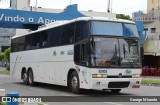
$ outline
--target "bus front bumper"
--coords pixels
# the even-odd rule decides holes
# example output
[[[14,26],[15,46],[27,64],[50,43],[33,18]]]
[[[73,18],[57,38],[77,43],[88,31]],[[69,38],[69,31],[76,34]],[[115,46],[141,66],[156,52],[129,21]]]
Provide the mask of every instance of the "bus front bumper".
[[[141,78],[92,78],[91,80],[90,89],[101,90],[112,89],[116,89],[131,88],[140,88],[141,80]]]

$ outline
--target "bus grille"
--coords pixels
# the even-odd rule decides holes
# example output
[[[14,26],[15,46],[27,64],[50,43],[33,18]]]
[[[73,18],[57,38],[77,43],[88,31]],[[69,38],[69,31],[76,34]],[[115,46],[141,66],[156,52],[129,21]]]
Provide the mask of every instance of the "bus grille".
[[[107,76],[107,78],[120,78],[119,76]],[[132,76],[122,76],[121,78],[132,78]]]
[[[108,87],[109,88],[127,88],[129,86],[130,82],[109,82]]]

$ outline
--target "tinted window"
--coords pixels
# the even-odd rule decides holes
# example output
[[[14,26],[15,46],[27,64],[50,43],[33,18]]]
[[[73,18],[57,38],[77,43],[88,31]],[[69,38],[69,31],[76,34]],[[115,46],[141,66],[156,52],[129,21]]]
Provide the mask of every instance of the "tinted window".
[[[75,45],[74,50],[75,48],[74,53],[74,59],[76,63],[80,63],[80,45],[78,44],[79,45]]]
[[[88,51],[88,45],[86,41],[83,42],[83,43],[75,45],[74,50],[74,59],[75,63],[85,66],[89,66],[89,53],[88,55],[89,51],[88,53],[89,49]]]
[[[86,22],[77,22],[76,25],[75,38],[76,41],[82,40],[83,39],[87,37],[88,37],[89,32],[88,23]]]
[[[42,31],[41,34],[41,43],[42,47],[47,47],[49,44],[48,40],[48,36],[49,30],[45,30],[47,31]]]
[[[17,39],[12,39],[11,42],[11,52],[13,52],[17,51],[18,46],[17,41]]]
[[[135,37],[139,37],[138,34],[137,29],[135,24],[131,24],[121,23],[112,22],[96,21],[92,21],[91,26],[91,34],[94,35],[107,35],[120,36]]]
[[[75,24],[70,24],[62,26],[62,45],[65,44],[70,44],[74,42],[74,34]]]
[[[32,42],[31,46],[32,48],[30,49],[35,49],[40,48],[40,33],[35,33],[33,34],[32,35]]]
[[[25,50],[30,50],[31,48],[32,39],[32,35],[28,35],[26,36],[25,37]]]
[[[23,51],[24,49],[25,37],[22,37],[18,38],[12,39],[11,44],[11,52],[19,51]]]
[[[18,49],[19,51],[23,51],[24,50],[25,38],[26,37],[20,37],[22,38],[18,38]]]
[[[61,44],[61,27],[56,27],[58,28],[55,28],[48,30],[49,36],[49,46],[56,46]]]

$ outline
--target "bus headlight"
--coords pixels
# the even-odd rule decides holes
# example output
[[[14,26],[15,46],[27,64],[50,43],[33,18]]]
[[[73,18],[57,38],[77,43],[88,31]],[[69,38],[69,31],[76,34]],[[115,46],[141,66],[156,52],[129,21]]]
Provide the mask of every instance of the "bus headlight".
[[[132,78],[140,78],[141,76],[141,74],[134,74],[133,73]]]
[[[107,74],[92,74],[92,78],[107,78]]]

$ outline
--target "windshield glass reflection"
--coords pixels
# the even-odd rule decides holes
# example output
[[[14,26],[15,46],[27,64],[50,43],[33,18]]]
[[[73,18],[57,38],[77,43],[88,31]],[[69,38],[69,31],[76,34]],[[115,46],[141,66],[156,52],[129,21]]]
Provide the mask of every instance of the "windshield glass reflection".
[[[139,53],[138,48],[138,41],[134,39],[127,39],[109,38],[95,38],[91,37],[90,39],[91,47],[91,66],[100,66],[117,67],[139,67],[140,65]]]

